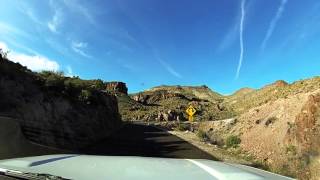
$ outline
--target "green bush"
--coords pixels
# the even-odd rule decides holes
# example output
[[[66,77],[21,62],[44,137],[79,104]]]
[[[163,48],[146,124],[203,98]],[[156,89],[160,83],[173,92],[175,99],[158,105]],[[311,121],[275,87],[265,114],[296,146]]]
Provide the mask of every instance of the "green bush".
[[[206,132],[202,130],[199,129],[197,132],[196,136],[197,135],[198,138],[199,136],[200,140],[206,140],[208,138]]]
[[[233,135],[231,135],[226,138],[226,142],[225,143],[228,148],[232,147],[234,148],[239,147],[237,146],[241,143],[241,139],[237,136]]]

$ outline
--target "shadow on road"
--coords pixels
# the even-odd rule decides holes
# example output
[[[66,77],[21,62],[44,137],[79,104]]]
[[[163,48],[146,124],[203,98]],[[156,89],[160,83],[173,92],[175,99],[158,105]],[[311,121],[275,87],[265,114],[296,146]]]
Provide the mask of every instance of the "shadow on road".
[[[178,158],[203,159],[217,160],[216,158],[192,145],[180,138],[163,131],[151,126],[147,126],[134,124],[127,124],[117,132],[108,138],[96,144],[81,150],[81,153],[93,155],[103,155],[126,156],[134,156],[155,157]]]
[[[170,134],[155,127],[135,124],[128,124],[106,139],[83,149],[75,151],[58,150],[47,147],[34,144],[25,139],[21,132],[18,124],[14,120],[2,117],[0,120],[2,131],[0,131],[0,142],[1,146],[0,151],[0,159],[14,158],[30,156],[34,156],[50,154],[73,153],[81,154],[98,155],[121,156],[134,156],[155,157],[178,158],[203,159],[218,160],[205,152],[190,144],[182,139]]]

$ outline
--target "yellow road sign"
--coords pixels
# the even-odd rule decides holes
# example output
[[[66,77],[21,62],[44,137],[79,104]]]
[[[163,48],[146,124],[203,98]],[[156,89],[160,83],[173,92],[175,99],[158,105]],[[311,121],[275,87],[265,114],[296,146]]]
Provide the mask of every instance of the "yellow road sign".
[[[194,107],[190,105],[186,110],[186,113],[190,116],[192,117],[196,112],[196,109]]]

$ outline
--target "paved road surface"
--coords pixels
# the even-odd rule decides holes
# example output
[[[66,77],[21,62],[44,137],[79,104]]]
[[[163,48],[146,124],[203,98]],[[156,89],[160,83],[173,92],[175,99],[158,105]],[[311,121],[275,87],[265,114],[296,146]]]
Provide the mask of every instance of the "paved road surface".
[[[180,158],[208,159],[215,160],[215,158],[203,151],[181,139],[177,137],[159,129],[151,126],[148,126],[133,124],[126,125],[116,133],[107,139],[100,142],[93,146],[87,148],[83,150],[83,153],[94,155],[108,155],[131,156],[138,156],[157,157]]]
[[[210,159],[214,160],[213,157],[181,139],[157,128],[149,126],[134,124],[128,124],[108,138],[102,141],[80,151],[73,151],[75,152],[54,149],[34,144],[24,138],[17,123],[10,118],[0,117],[0,123],[1,127],[0,136],[0,159],[15,158],[19,157],[43,155],[48,154],[75,153],[97,155],[108,155],[131,156],[165,157],[178,158]]]

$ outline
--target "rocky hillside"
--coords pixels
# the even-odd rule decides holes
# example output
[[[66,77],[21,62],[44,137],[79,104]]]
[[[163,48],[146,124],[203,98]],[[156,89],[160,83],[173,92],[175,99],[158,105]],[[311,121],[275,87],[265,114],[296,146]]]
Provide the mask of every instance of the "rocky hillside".
[[[242,94],[236,94],[225,98],[224,103],[230,105],[239,115],[233,119],[232,123],[228,120],[212,121],[202,122],[200,129],[215,141],[222,139],[225,140],[232,136],[240,138],[239,148],[249,153],[272,171],[286,175],[297,177],[300,179],[316,179],[320,176],[319,172],[320,166],[319,159],[320,149],[319,145],[320,141],[320,77],[313,78],[299,81],[289,84],[282,81],[278,81],[265,87]]]
[[[264,104],[276,100],[280,98],[286,98],[289,96],[294,95],[300,93],[307,93],[316,90],[320,88],[320,77],[316,77],[314,78],[297,81],[291,84],[281,80],[275,82],[269,85],[267,85],[260,89],[254,90],[252,89],[239,91],[242,93],[237,92],[230,96],[224,97],[224,105],[228,106],[234,110],[239,114],[247,111],[251,108],[263,105]]]
[[[118,110],[116,97],[107,92],[100,91],[106,86],[101,80],[92,80],[88,81],[82,80],[77,77],[70,78],[64,77],[62,73],[48,72],[34,73],[19,64],[0,58],[0,116],[12,117],[17,120],[25,136],[30,140],[37,143],[62,148],[73,149],[77,149],[106,137],[111,133],[119,128],[121,124],[121,120]]]

